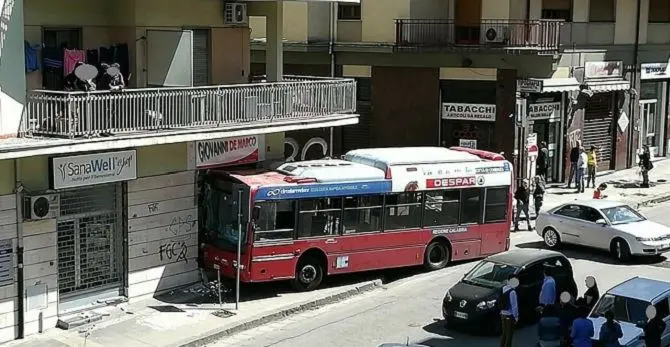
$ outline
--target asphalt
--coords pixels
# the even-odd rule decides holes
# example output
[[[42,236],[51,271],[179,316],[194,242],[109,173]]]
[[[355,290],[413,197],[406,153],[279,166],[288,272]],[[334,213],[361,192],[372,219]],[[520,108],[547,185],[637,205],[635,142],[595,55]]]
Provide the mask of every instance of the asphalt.
[[[475,263],[469,262],[431,273],[423,274],[387,285],[384,290],[371,292],[334,305],[301,314],[229,337],[220,341],[211,347],[259,347],[263,346],[284,347],[306,347],[377,346],[383,343],[418,343],[433,347],[472,346],[482,347],[499,346],[499,341],[494,338],[473,335],[446,329],[441,319],[441,304],[445,291],[459,280]],[[584,280],[589,275],[596,276],[601,292],[634,275],[638,275],[670,281],[669,262],[665,260],[641,260],[637,263],[625,265],[615,264],[607,254],[580,248],[569,248],[563,251],[570,259],[575,269],[575,276],[582,294],[585,289]],[[520,232],[512,235],[513,247],[528,248],[539,248],[541,243],[539,236],[529,232]],[[670,226],[669,202],[650,207],[641,211],[651,219]],[[518,329],[513,346],[526,347],[534,346],[536,341],[536,328],[532,326]]]

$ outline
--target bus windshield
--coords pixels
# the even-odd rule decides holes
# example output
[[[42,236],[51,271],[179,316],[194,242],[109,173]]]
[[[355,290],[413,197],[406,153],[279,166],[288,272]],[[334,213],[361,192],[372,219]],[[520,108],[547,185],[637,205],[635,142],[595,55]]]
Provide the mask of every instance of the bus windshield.
[[[206,233],[209,243],[220,249],[225,250],[236,251],[238,242],[238,189],[244,185],[234,184],[230,182],[206,182],[204,192],[204,204],[205,210],[203,216],[203,221],[202,226],[206,229]],[[246,240],[247,231],[248,209],[248,203],[244,203],[248,198],[248,189],[243,189],[242,199],[242,241]],[[231,189],[234,185],[236,189]]]

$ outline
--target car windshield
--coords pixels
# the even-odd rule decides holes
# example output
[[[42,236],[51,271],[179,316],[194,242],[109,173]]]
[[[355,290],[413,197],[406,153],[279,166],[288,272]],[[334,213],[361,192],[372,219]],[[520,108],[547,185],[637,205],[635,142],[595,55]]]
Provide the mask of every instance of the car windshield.
[[[492,288],[501,287],[511,274],[514,274],[519,268],[510,265],[493,262],[485,260],[476,265],[473,269],[468,272],[463,279],[464,282]]]
[[[633,209],[627,205],[623,205],[604,209],[602,211],[606,217],[613,225],[620,224],[624,224],[637,222],[642,221],[647,219],[641,215]]]
[[[608,294],[605,294],[597,303],[591,315],[593,318],[602,317],[608,311],[612,311],[614,314],[614,320],[636,324],[641,321],[646,321],[646,316],[645,312],[650,303],[646,301]]]

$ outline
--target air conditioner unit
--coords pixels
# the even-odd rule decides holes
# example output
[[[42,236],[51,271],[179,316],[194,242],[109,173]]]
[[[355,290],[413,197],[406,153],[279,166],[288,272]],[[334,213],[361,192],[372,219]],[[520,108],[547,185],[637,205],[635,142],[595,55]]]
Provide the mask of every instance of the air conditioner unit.
[[[24,216],[25,219],[36,220],[57,218],[60,214],[60,196],[57,194],[49,194],[47,195],[40,195],[27,197],[25,201]]]
[[[482,25],[482,41],[485,43],[505,43],[507,35],[506,34],[506,28],[498,26],[493,27],[486,25]]]
[[[243,3],[224,3],[224,24],[231,25],[248,25],[247,4]]]

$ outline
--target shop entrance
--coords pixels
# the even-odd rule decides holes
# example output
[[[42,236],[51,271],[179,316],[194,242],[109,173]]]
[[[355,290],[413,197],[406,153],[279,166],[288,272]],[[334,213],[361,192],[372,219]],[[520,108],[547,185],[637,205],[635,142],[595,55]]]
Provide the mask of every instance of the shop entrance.
[[[124,236],[122,218],[122,192],[120,184],[109,184],[88,187],[81,189],[65,190],[60,192],[60,215],[57,222],[59,313],[71,311],[89,304],[93,301],[122,295],[123,282]]]
[[[559,125],[560,123],[552,121],[548,119],[544,119],[542,120],[538,120],[532,121],[531,127],[533,132],[537,134],[538,145],[542,142],[546,142],[548,151],[548,161],[549,165],[546,178],[548,182],[558,182],[560,175],[558,171],[559,166],[558,161],[561,157],[555,154],[558,152]]]
[[[639,147],[646,144],[654,156],[660,156],[664,154],[662,150],[664,145],[664,137],[662,133],[663,126],[661,117],[659,116],[658,107],[658,103],[656,99],[640,100],[640,112],[641,126]]]

